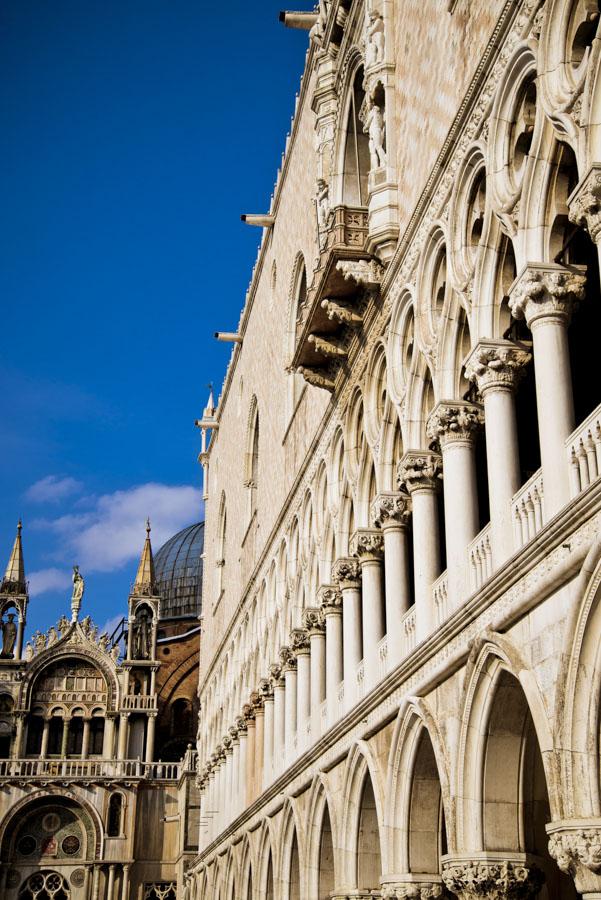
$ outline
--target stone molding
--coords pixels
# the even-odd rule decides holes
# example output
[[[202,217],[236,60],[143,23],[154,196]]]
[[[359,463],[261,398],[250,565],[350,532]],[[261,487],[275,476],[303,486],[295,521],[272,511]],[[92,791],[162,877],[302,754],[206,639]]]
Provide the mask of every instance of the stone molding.
[[[313,635],[319,635],[323,634],[325,625],[322,610],[316,607],[307,607],[303,610],[302,617],[303,626],[306,630],[308,632],[309,638]]]
[[[500,390],[514,390],[524,374],[526,366],[531,362],[532,355],[526,345],[506,340],[481,339],[469,354],[465,362],[465,374],[467,379],[476,383],[480,392],[485,395],[487,391]]]
[[[381,561],[383,557],[384,547],[384,542],[382,532],[378,529],[372,529],[362,528],[356,530],[351,538],[350,545],[350,551],[352,555],[358,557],[361,563],[377,561]]]
[[[597,162],[592,164],[573,192],[568,199],[569,220],[577,226],[586,227],[592,239],[596,244],[601,236],[601,163]]]
[[[406,526],[411,514],[411,499],[407,493],[400,491],[386,491],[378,494],[371,505],[371,516],[374,526],[384,531],[388,528]]]
[[[549,838],[549,852],[562,871],[573,877],[578,893],[601,893],[601,819],[596,819],[570,820],[550,823],[547,827]]]
[[[340,614],[342,603],[342,595],[339,589],[336,585],[331,585],[327,584],[319,587],[317,594],[318,601],[325,617],[331,614]]]
[[[509,291],[509,306],[513,316],[517,319],[525,318],[530,329],[539,319],[551,317],[561,319],[567,327],[574,308],[585,296],[586,266],[572,266],[568,269],[558,264],[546,263],[527,263],[513,283]]]
[[[409,450],[402,456],[397,468],[397,480],[400,487],[405,486],[410,494],[418,490],[435,490],[439,488],[442,477],[442,458],[439,453],[431,451]]]
[[[484,415],[482,405],[465,401],[451,401],[446,400],[438,402],[428,419],[426,431],[429,438],[438,441],[443,448],[451,444],[464,443],[472,443],[475,439],[477,433],[484,424]]]
[[[332,580],[341,590],[350,589],[358,589],[361,585],[361,568],[357,559],[350,557],[341,557],[336,560],[332,567]]]
[[[444,861],[442,875],[444,886],[461,900],[478,900],[483,897],[489,900],[524,900],[536,896],[545,880],[544,873],[535,865],[523,859],[462,859]]]

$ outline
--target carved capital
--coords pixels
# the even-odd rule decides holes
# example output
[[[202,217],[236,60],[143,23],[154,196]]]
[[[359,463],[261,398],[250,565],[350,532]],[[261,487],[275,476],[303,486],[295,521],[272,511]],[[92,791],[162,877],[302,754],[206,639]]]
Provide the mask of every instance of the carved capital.
[[[597,242],[601,236],[601,163],[593,163],[574,191],[568,199],[569,217],[570,221],[579,226],[586,227],[593,241]]]
[[[483,405],[464,401],[442,401],[437,403],[427,422],[426,433],[431,440],[437,440],[444,447],[450,444],[472,442],[484,422]]]
[[[404,527],[407,523],[411,514],[411,501],[409,495],[404,492],[398,492],[391,491],[379,493],[371,504],[371,515],[374,527],[384,530],[388,527]]]
[[[287,646],[284,646],[280,648],[279,654],[281,665],[283,675],[288,671],[296,670],[296,658],[291,648]]]
[[[584,297],[586,280],[586,266],[572,266],[568,269],[558,264],[528,263],[512,284],[509,293],[509,306],[514,317],[518,319],[525,318],[530,329],[540,319],[549,317],[562,319],[568,325],[573,310]]]
[[[361,583],[361,569],[358,560],[354,558],[339,558],[334,563],[332,567],[332,580],[342,591],[346,588],[359,588]]]
[[[477,384],[478,388],[483,395],[488,391],[497,389],[514,390],[525,371],[526,366],[530,363],[532,356],[527,345],[505,340],[494,340],[484,339],[479,342],[470,353],[465,362],[465,374],[467,379]]]
[[[369,288],[379,288],[384,276],[384,268],[376,259],[370,260],[342,260],[338,262],[336,268],[343,276],[345,280],[354,280],[357,284],[365,286]]]
[[[449,860],[444,863],[442,878],[445,886],[461,900],[479,900],[483,898],[490,900],[528,900],[536,895],[544,882],[544,872],[528,861],[486,858],[470,860]]]
[[[318,601],[323,612],[324,616],[335,613],[340,613],[342,602],[342,596],[340,591],[336,585],[320,585],[317,593]]]
[[[379,561],[383,558],[384,545],[383,536],[381,531],[377,529],[357,529],[351,537],[350,548],[351,554],[359,558],[361,562]]]
[[[570,820],[563,822],[552,822],[547,827],[549,838],[549,851],[561,870],[573,877],[578,893],[601,893],[601,819],[593,820]]]
[[[314,607],[308,607],[303,610],[302,617],[303,626],[309,634],[309,638],[313,634],[322,634],[324,630],[324,622],[322,610]]]
[[[414,451],[410,450],[404,454],[398,465],[397,472],[397,480],[400,488],[405,486],[409,493],[419,490],[438,490],[442,476],[442,458],[440,454],[432,451]]]
[[[282,668],[281,664],[277,663],[272,663],[269,668],[271,679],[272,684],[273,688],[283,686],[284,683],[282,675]]]
[[[309,636],[307,630],[304,628],[300,628],[291,630],[290,639],[291,649],[295,656],[298,656],[309,652],[310,648]]]
[[[263,704],[269,700],[273,700],[273,686],[269,678],[262,678],[259,683],[259,693],[262,699]]]
[[[236,726],[238,733],[239,737],[243,737],[247,735],[247,723],[244,715],[236,717]]]
[[[408,875],[406,881],[396,880],[393,882],[383,883],[381,887],[381,896],[382,900],[437,900],[443,895],[444,887],[440,880],[436,880],[436,876],[430,876],[431,880],[417,880],[415,876]]]

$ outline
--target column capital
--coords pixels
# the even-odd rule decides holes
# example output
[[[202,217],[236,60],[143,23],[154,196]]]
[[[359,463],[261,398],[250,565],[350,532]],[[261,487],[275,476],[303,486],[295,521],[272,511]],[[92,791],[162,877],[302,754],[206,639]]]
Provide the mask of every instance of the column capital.
[[[286,646],[282,646],[279,651],[279,654],[281,665],[283,675],[288,671],[292,671],[296,669],[296,659],[290,647]]]
[[[332,568],[332,580],[342,590],[348,588],[359,589],[361,582],[361,570],[360,565],[357,559],[353,557],[339,558],[334,562]]]
[[[443,862],[442,879],[446,888],[461,900],[479,900],[484,897],[488,900],[527,900],[536,896],[545,880],[544,873],[523,854],[516,854],[514,858],[504,858],[502,853],[489,853],[480,858],[466,858],[448,859]]]
[[[234,725],[228,729],[232,744],[233,745],[237,745],[239,742],[239,732],[238,727]]]
[[[233,752],[232,745],[232,740],[231,735],[227,734],[222,737],[222,745],[224,750],[224,754],[227,755],[231,754]]]
[[[481,404],[464,401],[443,400],[436,404],[427,421],[426,431],[429,438],[438,441],[443,448],[450,445],[460,443],[472,443],[484,422],[483,408]]]
[[[467,379],[476,383],[479,390],[483,396],[489,391],[498,390],[514,390],[519,382],[532,358],[530,350],[526,344],[505,340],[481,339],[465,360],[465,374]]]
[[[593,241],[598,242],[601,235],[601,163],[595,162],[590,167],[568,199],[567,203],[569,211],[568,216],[570,221],[576,225],[586,227]]]
[[[235,721],[235,725],[237,730],[239,739],[244,738],[247,734],[247,725],[246,720],[244,714],[236,717]]]
[[[264,703],[264,699],[259,691],[252,691],[249,697],[249,703],[255,715],[263,709]]]
[[[579,894],[601,893],[601,819],[596,819],[580,819],[552,822],[546,827],[549,838],[549,853],[555,860],[562,871],[572,876]]]
[[[358,557],[361,563],[373,561],[380,561],[383,556],[384,545],[382,532],[378,529],[359,528],[355,531],[351,538],[350,545],[350,551],[352,555]]]
[[[271,679],[273,689],[284,686],[283,673],[281,664],[277,663],[272,663],[269,668]]]
[[[292,630],[290,634],[290,643],[292,652],[296,657],[310,653],[310,645],[308,631],[304,628],[298,628]]]
[[[388,528],[394,528],[405,527],[411,514],[411,499],[407,493],[402,491],[388,491],[378,493],[371,505],[371,516],[374,526],[384,531]]]
[[[318,601],[325,617],[332,614],[341,614],[342,596],[340,590],[336,585],[324,584],[319,587],[317,594]]]
[[[573,266],[569,268],[553,263],[527,263],[509,289],[509,307],[515,319],[525,318],[529,329],[538,321],[544,318],[561,319],[567,326],[575,306],[585,297],[586,266]]]
[[[310,636],[324,633],[324,620],[322,610],[316,607],[307,607],[303,610],[302,617],[303,626],[307,631]]]
[[[262,678],[259,683],[259,692],[262,698],[264,704],[268,701],[273,701],[273,686],[271,682],[270,678]]]
[[[397,466],[397,480],[400,487],[405,486],[410,494],[419,490],[435,490],[439,488],[442,477],[442,458],[439,453],[431,451],[409,450],[403,456]]]
[[[407,881],[399,880],[399,876],[396,876],[394,881],[388,882],[383,882],[381,886],[381,895],[382,900],[437,900],[444,894],[444,886],[441,881],[439,876],[430,876],[430,880],[417,880],[416,876],[407,875]],[[424,879],[428,876],[420,876]]]

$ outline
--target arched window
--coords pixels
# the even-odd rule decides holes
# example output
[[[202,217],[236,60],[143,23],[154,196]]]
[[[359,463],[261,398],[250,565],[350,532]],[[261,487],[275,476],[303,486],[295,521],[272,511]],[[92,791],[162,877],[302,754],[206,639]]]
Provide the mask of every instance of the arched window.
[[[343,184],[342,196],[344,205],[353,207],[366,206],[368,187],[367,183],[370,166],[369,140],[360,117],[361,112],[365,102],[365,94],[363,88],[363,68],[361,67],[356,73],[351,94],[347,122],[347,129],[344,153]]]
[[[67,900],[71,896],[70,891],[64,878],[59,873],[52,871],[41,871],[32,873],[21,888],[18,895],[19,900]]]
[[[256,398],[253,395],[249,416],[249,425],[247,439],[247,448],[245,464],[245,479],[244,483],[248,490],[248,520],[251,520],[256,510],[259,478],[259,451],[260,447],[259,436],[259,416]]]
[[[222,491],[220,500],[218,526],[218,543],[216,565],[216,592],[215,603],[219,600],[223,591],[226,544],[227,514],[225,492]]]
[[[297,332],[302,321],[303,311],[307,298],[307,277],[305,261],[300,253],[296,260],[293,273],[289,309],[289,317],[287,333],[286,366],[290,366],[296,347]],[[287,421],[292,417],[300,396],[302,384],[302,376],[290,371],[288,380],[287,403],[286,407]]]
[[[118,837],[122,832],[123,795],[118,792],[112,794],[109,801],[107,821],[107,835],[110,837]]]

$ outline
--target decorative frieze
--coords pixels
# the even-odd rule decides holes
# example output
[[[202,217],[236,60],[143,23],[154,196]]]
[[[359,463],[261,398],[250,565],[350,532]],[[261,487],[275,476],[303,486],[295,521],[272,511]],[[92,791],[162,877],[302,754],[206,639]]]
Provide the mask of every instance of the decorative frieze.
[[[382,559],[384,550],[384,542],[382,532],[377,529],[357,529],[351,538],[350,545],[350,551],[352,555],[358,557],[361,562],[372,561],[379,561]]]
[[[483,408],[481,404],[451,401],[440,401],[435,407],[428,419],[426,430],[428,437],[432,440],[438,441],[443,448],[452,443],[461,443],[472,442],[484,422]]]
[[[483,396],[487,391],[500,390],[514,390],[519,382],[533,356],[526,345],[504,340],[482,339],[471,351],[465,362],[465,375],[468,380],[476,383]]]
[[[437,490],[442,478],[442,458],[439,453],[431,451],[414,451],[410,450],[404,454],[398,465],[397,472],[397,481],[400,488],[406,487],[409,493],[419,490]]]
[[[601,236],[601,163],[593,163],[568,200],[569,218],[575,225],[586,227],[593,241],[597,242]]]
[[[383,530],[393,527],[397,528],[405,526],[409,520],[411,513],[411,501],[410,496],[405,492],[401,492],[388,491],[386,492],[380,492],[373,501],[371,507],[371,515],[372,521],[375,527]]]
[[[340,591],[336,585],[323,585],[318,589],[317,598],[324,615],[326,616],[333,613],[340,613],[342,602],[342,596]]]
[[[334,563],[332,569],[332,580],[342,590],[349,588],[359,589],[361,582],[361,568],[357,558],[339,558]]]
[[[572,266],[568,269],[558,264],[542,263],[528,263],[523,269],[511,286],[509,293],[509,306],[514,317],[518,319],[525,318],[529,328],[539,319],[547,317],[561,318],[568,324],[573,310],[585,297],[586,266]]]
[[[442,879],[446,888],[462,900],[479,900],[483,898],[490,900],[524,900],[536,896],[545,881],[543,872],[533,864],[524,861],[500,860],[462,860],[449,860],[443,865]]]

